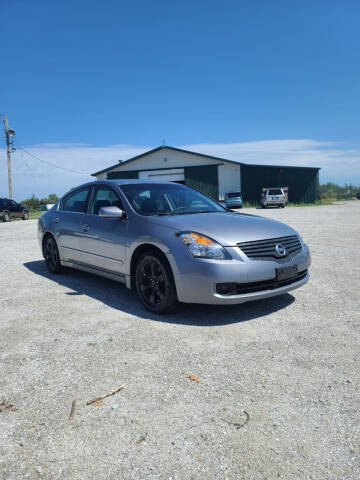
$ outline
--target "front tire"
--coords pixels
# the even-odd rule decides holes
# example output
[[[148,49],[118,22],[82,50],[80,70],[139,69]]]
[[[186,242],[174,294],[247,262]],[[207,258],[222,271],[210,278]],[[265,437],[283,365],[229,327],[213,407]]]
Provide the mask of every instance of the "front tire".
[[[55,274],[60,273],[62,269],[59,252],[57,246],[55,239],[49,235],[45,241],[43,252],[45,260],[46,265],[50,273]]]
[[[136,286],[137,293],[141,301],[147,309],[154,313],[161,314],[174,310],[178,302],[175,285],[172,272],[168,262],[164,259],[162,255],[155,251],[150,251],[142,256],[137,264],[135,276]]]

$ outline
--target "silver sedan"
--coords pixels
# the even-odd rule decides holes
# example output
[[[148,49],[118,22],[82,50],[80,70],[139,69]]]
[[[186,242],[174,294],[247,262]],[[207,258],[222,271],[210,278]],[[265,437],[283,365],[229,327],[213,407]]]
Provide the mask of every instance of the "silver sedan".
[[[167,182],[131,180],[93,181],[73,189],[40,217],[38,223],[38,235],[41,249],[49,271],[55,275],[65,267],[71,267],[125,283],[128,288],[135,288],[142,303],[152,312],[163,313],[173,309],[178,302],[214,304],[236,304],[282,294],[305,284],[309,278],[310,255],[309,250],[295,230],[280,222],[252,215],[230,212],[206,195],[183,185]]]

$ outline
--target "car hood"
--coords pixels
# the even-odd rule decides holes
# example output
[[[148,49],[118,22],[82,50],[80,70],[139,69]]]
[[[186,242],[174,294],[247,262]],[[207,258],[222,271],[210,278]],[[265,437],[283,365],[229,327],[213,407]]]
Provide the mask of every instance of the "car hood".
[[[209,213],[155,217],[148,217],[154,223],[168,227],[176,231],[194,231],[208,236],[225,246],[234,246],[238,243],[242,242],[274,238],[298,234],[295,230],[288,226],[278,221],[258,216],[247,214],[227,212],[220,212],[218,213]]]

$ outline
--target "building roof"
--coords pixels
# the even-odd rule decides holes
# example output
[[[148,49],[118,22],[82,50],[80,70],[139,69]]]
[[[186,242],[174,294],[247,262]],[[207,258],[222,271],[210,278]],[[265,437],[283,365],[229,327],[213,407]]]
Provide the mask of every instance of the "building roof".
[[[270,166],[274,167],[295,168],[314,168],[318,170],[321,169],[317,167],[285,166],[280,165],[252,164],[246,164],[242,162],[236,161],[214,156],[191,151],[174,147],[163,145],[147,151],[143,153],[124,161],[119,160],[117,164],[111,166],[91,174],[93,176],[109,171],[116,167],[125,165],[158,151],[162,149],[166,149],[170,150],[189,154],[196,155],[200,157],[213,159],[218,161],[231,163],[239,165],[254,166]]]

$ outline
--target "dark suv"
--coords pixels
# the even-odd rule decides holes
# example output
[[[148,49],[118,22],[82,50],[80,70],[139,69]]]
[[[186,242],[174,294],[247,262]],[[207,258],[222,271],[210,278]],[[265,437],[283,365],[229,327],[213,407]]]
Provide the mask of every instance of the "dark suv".
[[[0,218],[5,222],[9,222],[12,217],[18,218],[22,218],[23,220],[27,220],[29,216],[27,207],[19,204],[13,200],[5,198],[0,198]]]

